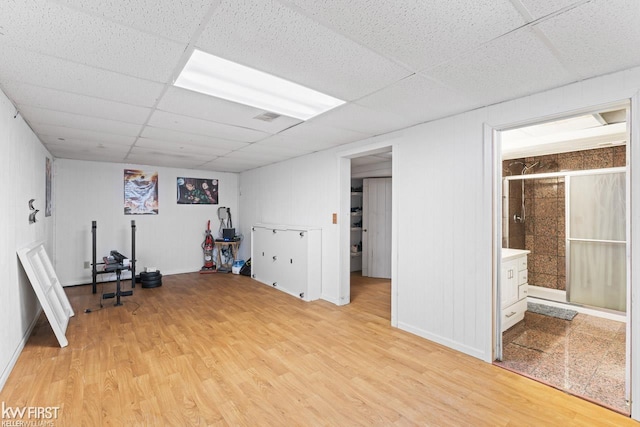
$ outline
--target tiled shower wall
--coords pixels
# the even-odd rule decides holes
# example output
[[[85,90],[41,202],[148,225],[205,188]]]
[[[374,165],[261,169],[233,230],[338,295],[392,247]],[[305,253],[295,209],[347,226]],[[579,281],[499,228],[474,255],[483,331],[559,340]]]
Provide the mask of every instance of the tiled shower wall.
[[[507,247],[530,250],[528,269],[528,284],[537,286],[561,290],[566,290],[565,237],[565,206],[564,178],[526,179],[524,188],[525,208],[523,213],[521,204],[522,190],[520,180],[509,181],[509,235],[504,239]],[[521,175],[525,165],[534,167],[527,168],[526,175],[552,172],[584,170],[626,166],[626,146],[611,147],[589,150],[508,160],[503,161],[503,175]],[[516,222],[514,214],[524,217],[524,221]]]

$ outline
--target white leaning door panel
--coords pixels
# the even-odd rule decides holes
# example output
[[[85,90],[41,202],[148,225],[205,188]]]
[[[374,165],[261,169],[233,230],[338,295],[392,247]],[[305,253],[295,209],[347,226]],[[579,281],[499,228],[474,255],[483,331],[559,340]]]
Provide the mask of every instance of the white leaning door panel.
[[[56,336],[61,347],[69,345],[65,334],[69,321],[70,317],[74,316],[74,312],[54,270],[53,266],[46,252],[42,243],[36,243],[19,250],[17,252],[25,271]]]

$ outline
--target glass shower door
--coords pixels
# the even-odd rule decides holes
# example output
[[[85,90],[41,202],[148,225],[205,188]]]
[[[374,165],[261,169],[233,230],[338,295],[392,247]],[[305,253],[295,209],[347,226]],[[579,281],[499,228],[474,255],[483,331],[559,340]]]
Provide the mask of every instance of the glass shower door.
[[[567,176],[567,220],[567,300],[572,303],[625,312],[626,307],[626,213],[625,172],[615,172]]]

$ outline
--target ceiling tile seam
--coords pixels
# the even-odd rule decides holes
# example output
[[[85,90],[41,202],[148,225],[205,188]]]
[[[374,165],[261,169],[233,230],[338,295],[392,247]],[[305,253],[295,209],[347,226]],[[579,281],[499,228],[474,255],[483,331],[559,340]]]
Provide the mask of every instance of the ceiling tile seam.
[[[527,21],[532,18],[528,11],[526,14],[521,16],[525,22],[524,24],[514,28],[474,47],[469,48],[457,55],[455,55],[440,63],[418,70],[417,73],[423,75],[428,74],[430,70],[437,68],[466,56],[470,53],[474,52],[483,47],[509,35],[518,31],[528,28],[532,28],[536,25],[547,20],[555,17],[580,6],[593,1],[594,0],[584,0],[555,11],[533,21]],[[431,79],[441,84],[443,84],[435,79]],[[514,5],[513,1],[519,1],[517,0],[510,0]],[[519,12],[518,7],[514,6]]]
[[[57,110],[45,107],[37,106],[26,104],[18,103],[18,106],[22,105],[26,107],[39,108],[37,109],[53,112],[72,115],[75,116],[79,116],[85,118],[101,120],[107,121],[116,122],[129,125],[142,126],[142,123],[127,122],[122,120],[112,119],[90,115],[72,112],[68,112],[60,110]],[[60,125],[50,124],[51,125],[59,126]],[[45,122],[40,124],[46,124]]]
[[[134,138],[136,135],[118,133],[103,131],[99,131],[91,129],[82,128],[65,126],[59,124],[55,124],[40,122],[34,119],[33,123],[36,125],[49,126],[55,126],[61,128],[73,130],[79,130],[92,132],[100,134],[110,135],[124,137]],[[45,133],[42,133],[42,135],[57,137],[57,135],[53,135]],[[38,132],[33,132],[36,133],[38,136]],[[126,123],[129,124],[131,123]]]
[[[287,0],[275,0],[285,7],[300,14],[328,30],[356,44],[364,49],[369,51],[403,69],[410,73],[414,73],[418,71],[404,62],[385,52],[378,51],[378,50],[364,44],[358,40],[347,34],[345,34],[341,31],[328,23],[315,17],[303,8],[294,4]]]
[[[64,8],[69,9],[78,13],[96,18],[101,20],[106,21],[131,30],[158,38],[167,41],[178,44],[185,44],[185,40],[180,40],[168,37],[163,34],[157,33],[130,25],[113,18],[90,11],[56,0],[49,0]],[[204,15],[209,17],[209,12]],[[213,7],[217,8],[218,6]]]
[[[34,105],[30,103],[24,103],[20,102],[16,104],[20,107],[31,108],[36,108],[41,110],[45,110],[59,113],[68,114],[94,119],[111,121],[118,122],[131,125],[142,125],[138,122],[126,121],[119,119],[105,118],[107,117],[101,116],[91,115],[58,109],[54,109],[37,105]],[[150,108],[148,107],[138,107],[141,108]]]
[[[85,93],[80,92],[76,92],[71,90],[62,89],[58,87],[53,87],[21,80],[15,79],[5,79],[4,82],[11,82],[16,83],[22,85],[30,86],[34,88],[41,89],[50,90],[78,96],[90,99],[95,99],[112,103],[141,108],[151,108],[151,105],[139,104],[135,104],[128,102],[119,101],[111,99],[98,96],[89,95]],[[163,84],[158,82],[153,82],[159,85]],[[141,80],[148,81],[150,80],[142,79]]]
[[[145,128],[161,130],[162,131],[169,131],[183,134],[188,136],[192,136],[203,137],[209,139],[213,139],[233,143],[252,144],[259,141],[251,142],[244,141],[238,140],[234,140],[226,138],[216,137],[209,135],[191,132],[182,131],[178,131],[173,129],[152,125],[146,124]],[[153,138],[147,137],[140,135],[139,138],[142,139],[162,139],[160,138]],[[267,138],[274,135],[268,135],[264,138]],[[164,140],[170,142],[172,141]]]
[[[200,120],[221,125],[226,126],[233,127],[239,129],[247,130],[251,131],[260,132],[268,135],[264,138],[275,135],[280,132],[272,133],[266,130],[251,128],[252,127],[231,124],[227,122],[221,122],[213,120],[201,118],[202,117],[195,117],[188,115],[183,114],[172,111],[164,110],[161,108],[156,108],[155,111],[176,115],[187,118]],[[288,129],[300,123],[298,123],[286,128]],[[170,85],[169,88],[174,86]],[[189,90],[187,89],[180,89],[183,90]],[[235,104],[244,105],[237,103]],[[233,102],[232,100],[228,102]],[[260,110],[263,111],[267,110]]]
[[[164,86],[151,109],[139,133],[130,148],[129,152],[126,154],[125,159],[130,155],[132,150],[136,145],[143,131],[147,127],[152,116],[158,109],[157,107],[169,89],[171,87],[186,64],[192,52],[197,40],[205,29],[205,24],[211,20],[216,10],[221,4],[212,5],[207,12],[202,18],[198,27],[191,36],[178,62],[171,73],[167,82],[163,82]]]
[[[584,79],[584,77],[579,70],[573,67],[568,63],[564,59],[560,52],[551,41],[537,25],[548,20],[565,13],[575,8],[580,7],[587,3],[591,2],[593,0],[582,0],[536,19],[535,20],[521,0],[510,0],[513,5],[518,12],[531,26],[533,32],[536,36],[549,50],[552,55],[567,72],[572,75],[578,80]]]
[[[116,74],[148,82],[159,84],[164,84],[164,81],[154,80],[142,77],[135,75],[125,73],[111,69],[88,64],[82,62],[71,60],[72,59],[57,56],[31,49],[11,43],[5,45],[21,50],[33,53],[37,55],[43,56],[76,65],[89,68]],[[22,83],[29,83],[27,82],[21,82]]]

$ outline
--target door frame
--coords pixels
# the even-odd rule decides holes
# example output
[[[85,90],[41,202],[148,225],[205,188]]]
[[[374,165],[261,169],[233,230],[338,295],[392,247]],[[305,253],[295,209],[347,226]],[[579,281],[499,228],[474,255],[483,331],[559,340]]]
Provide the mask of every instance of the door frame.
[[[345,305],[350,303],[350,219],[351,197],[351,159],[358,157],[392,151],[392,173],[397,170],[396,142],[402,139],[403,131],[395,132],[392,136],[383,135],[362,141],[362,145],[338,152],[337,156],[339,175],[339,199],[337,251],[339,255],[339,298],[338,305]],[[391,253],[391,325],[397,327],[398,322],[397,315],[397,278],[398,236],[397,231],[398,217],[397,213],[396,180],[392,179],[392,230]]]
[[[640,331],[640,304],[632,304],[633,299],[640,297],[640,251],[633,251],[634,246],[640,247],[640,227],[633,227],[633,217],[640,221],[640,197],[633,197],[632,188],[640,188],[640,173],[634,174],[635,169],[640,170],[640,105],[640,92],[635,92],[631,97],[546,116],[541,116],[515,122],[498,125],[484,124],[484,164],[492,165],[491,181],[492,231],[492,304],[493,308],[491,337],[493,337],[491,360],[502,359],[501,308],[500,299],[501,283],[502,211],[502,147],[500,135],[502,131],[523,127],[589,113],[617,106],[624,106],[627,110],[627,131],[629,136],[626,146],[627,170],[627,186],[626,190],[627,204],[627,275],[626,370],[626,376],[630,406],[631,418],[640,420],[640,399],[633,399],[633,390],[640,390],[640,369],[633,368],[640,365],[640,340],[633,339],[632,330]]]

